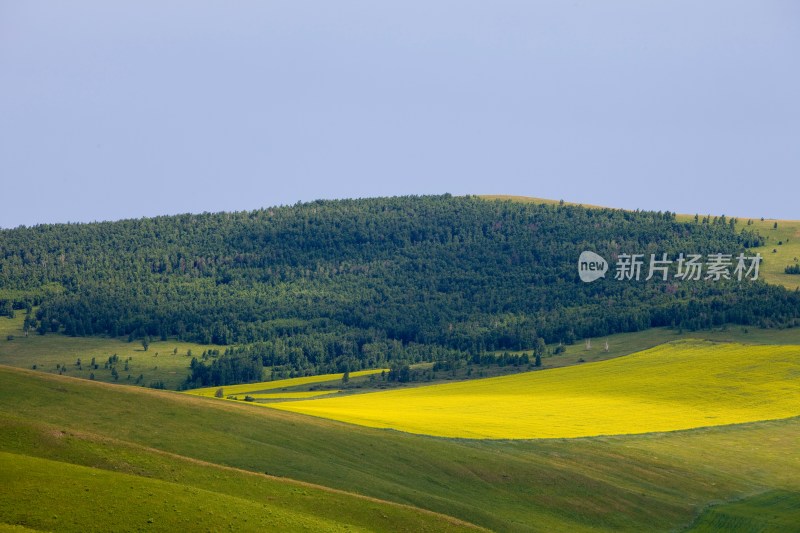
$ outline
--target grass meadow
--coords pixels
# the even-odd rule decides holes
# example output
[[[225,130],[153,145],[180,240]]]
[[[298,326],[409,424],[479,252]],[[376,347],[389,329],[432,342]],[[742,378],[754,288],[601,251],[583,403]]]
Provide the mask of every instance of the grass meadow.
[[[788,266],[800,263],[800,220],[785,220],[738,217],[737,229],[755,231],[764,237],[766,241],[764,246],[751,249],[749,255],[759,252],[762,256],[759,278],[776,285],[782,285],[788,289],[793,290],[800,288],[800,275],[786,274],[784,269]],[[694,215],[678,215],[678,219],[684,221],[690,221],[694,219]],[[699,214],[701,218],[708,215]]]
[[[777,490],[744,498],[737,501],[709,506],[690,528],[693,532],[746,531],[765,533],[783,533],[797,531],[800,527],[800,494]]]
[[[785,267],[800,264],[800,220],[795,221],[775,220],[766,219],[762,221],[758,219],[753,219],[753,225],[748,228],[755,229],[766,238],[766,244],[762,247],[752,249],[751,252],[760,252],[763,258],[761,269],[763,279],[769,283],[782,285],[791,290],[800,289],[800,275],[785,273]],[[778,227],[774,228],[776,222]]]
[[[17,440],[9,446],[7,434],[3,447],[14,451],[0,451],[0,481],[5,489],[0,494],[0,522],[21,524],[33,530],[56,531],[223,531],[385,531],[438,529],[453,531],[471,529],[455,520],[397,505],[329,490],[325,488],[197,461],[92,433],[78,433],[57,427],[0,417],[1,428]]]
[[[36,370],[52,373],[63,373],[70,376],[88,379],[94,374],[94,380],[145,386],[161,382],[169,389],[177,389],[189,373],[189,366],[192,356],[200,357],[204,350],[225,349],[223,347],[171,340],[166,341],[152,340],[146,352],[139,341],[129,342],[116,338],[102,337],[74,337],[52,333],[41,335],[32,332],[26,337],[23,330],[24,312],[17,311],[15,318],[0,317],[0,364],[4,364],[29,369],[36,365]],[[118,355],[119,361],[116,365],[118,377],[115,381],[110,367],[106,368],[105,364],[112,355]],[[96,362],[97,368],[91,368],[92,357]],[[76,364],[78,359],[82,360],[80,366]],[[128,371],[124,369],[127,360]],[[7,340],[10,335],[14,340]]]
[[[455,531],[470,527],[463,521],[496,531],[670,531],[691,526],[709,508],[773,490],[800,495],[800,418],[645,435],[609,436],[584,439],[452,440],[364,427],[244,404],[157,390],[124,387],[7,367],[0,368],[0,451],[23,458],[18,460],[31,475],[6,475],[0,492],[0,522],[39,530],[87,530],[87,524],[124,524],[125,529],[207,529],[205,523],[243,531],[308,528],[335,529],[345,524],[353,530]],[[293,511],[317,521],[292,522]],[[109,504],[120,518],[107,516]],[[18,458],[4,456],[5,466]]]

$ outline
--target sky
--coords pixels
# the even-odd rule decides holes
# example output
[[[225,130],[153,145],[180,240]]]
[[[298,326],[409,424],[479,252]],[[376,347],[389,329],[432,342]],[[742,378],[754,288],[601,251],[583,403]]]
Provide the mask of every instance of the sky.
[[[0,228],[58,222],[84,222],[194,212],[240,211],[317,199],[451,193],[524,195],[625,208],[736,216],[800,219],[800,6],[796,0],[608,0],[505,0],[169,1],[0,0]]]

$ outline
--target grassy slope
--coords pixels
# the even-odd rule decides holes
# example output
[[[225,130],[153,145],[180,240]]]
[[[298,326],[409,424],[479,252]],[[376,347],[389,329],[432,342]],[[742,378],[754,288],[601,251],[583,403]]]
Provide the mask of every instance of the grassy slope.
[[[346,524],[317,518],[311,510],[299,511],[266,504],[267,498],[244,494],[235,496],[150,478],[14,454],[0,453],[0,480],[5,490],[0,496],[0,516],[8,522],[20,522],[31,528],[64,531],[85,531],[138,530],[149,526],[172,531],[198,529],[219,531],[223,529],[266,529],[286,531],[346,531]],[[47,501],[58,502],[57,506],[42,505]],[[91,499],[91,505],[85,505],[87,499]]]
[[[761,253],[763,257],[762,272],[763,278],[770,283],[782,285],[791,290],[800,287],[800,275],[790,275],[785,273],[785,267],[796,264],[800,258],[800,221],[768,220],[753,219],[753,226],[739,226],[751,229],[755,229],[767,239],[765,246],[751,250]],[[778,229],[773,229],[774,222],[778,222]]]
[[[422,507],[498,530],[594,530],[598,528],[629,530],[669,530],[689,523],[705,505],[771,489],[800,490],[800,458],[796,443],[800,438],[799,419],[657,435],[545,441],[469,441],[445,440],[353,426],[242,404],[137,388],[120,387],[4,367],[0,371],[0,450],[115,471],[121,461],[123,473],[140,468],[128,449],[152,448],[212,463],[283,476]],[[114,436],[114,445],[93,445],[93,457],[60,450],[41,436],[53,431],[64,431],[76,446]],[[141,467],[155,478],[237,496],[211,484],[213,472],[193,482],[172,478],[169,470]],[[359,508],[343,503],[344,513],[357,513]],[[43,503],[48,509],[63,509],[60,505]]]
[[[37,531],[37,530],[29,528],[19,525],[8,524],[4,523],[0,523],[0,533],[19,533],[24,532]]]
[[[363,530],[408,531],[434,530],[457,531],[475,528],[450,518],[412,508],[257,473],[228,468],[166,453],[159,450],[122,441],[103,434],[67,429],[69,424],[48,424],[5,414],[0,415],[0,481],[4,489],[0,494],[0,522],[21,524],[37,530],[78,531],[140,530],[144,527],[175,531],[236,529],[242,531],[356,531]]]
[[[739,501],[713,506],[706,510],[688,530],[694,532],[743,531],[756,531],[764,533],[783,533],[800,530],[800,493],[795,493],[783,491],[769,491],[769,492],[743,499]]]
[[[23,331],[24,313],[17,311],[15,318],[0,317],[0,363],[29,369],[36,363],[38,371],[58,372],[57,365],[67,366],[66,375],[88,379],[93,372],[97,381],[113,382],[110,369],[104,369],[104,364],[110,356],[117,354],[121,360],[118,364],[119,382],[132,385],[139,375],[144,374],[143,385],[147,386],[156,381],[163,381],[167,388],[176,389],[189,373],[190,358],[187,354],[190,349],[192,354],[199,357],[202,351],[221,347],[171,340],[166,341],[154,340],[145,352],[140,342],[129,343],[119,339],[104,337],[71,337],[60,334],[39,335],[31,332],[26,338]],[[90,369],[91,357],[96,358],[99,369]],[[132,358],[129,364],[129,372],[123,372],[124,362],[128,357]],[[79,357],[82,363],[82,371],[75,364]],[[8,335],[14,335],[12,342],[7,340]],[[178,353],[172,354],[177,347]],[[129,373],[132,379],[127,379]]]
[[[785,273],[785,266],[797,264],[800,259],[800,220],[750,219],[752,225],[747,225],[748,218],[740,218],[737,228],[756,231],[766,239],[765,246],[751,249],[752,253],[759,252],[763,258],[760,270],[760,277],[771,284],[782,285],[788,289],[793,290],[800,287],[800,275],[790,275]],[[693,221],[695,215],[678,215],[678,220]],[[778,228],[773,227],[777,222]]]

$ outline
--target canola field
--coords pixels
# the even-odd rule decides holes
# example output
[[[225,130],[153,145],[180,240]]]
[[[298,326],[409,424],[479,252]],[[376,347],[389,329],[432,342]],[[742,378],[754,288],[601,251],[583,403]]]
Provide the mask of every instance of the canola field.
[[[250,395],[254,397],[259,393],[272,393],[274,398],[297,398],[302,396],[291,395],[287,396],[288,393],[276,394],[276,390],[329,382],[341,381],[343,374],[326,374],[320,375],[303,377],[238,385],[231,385],[219,387],[209,387],[190,390],[184,393],[188,394],[209,397],[214,397],[219,388],[223,389],[224,396],[237,395]],[[375,374],[379,374],[385,370],[378,369],[350,372],[350,379]],[[337,391],[321,391],[318,395],[329,394]]]
[[[704,341],[689,340],[673,342],[620,358],[582,365],[494,378],[330,398],[272,404],[268,407],[368,426],[443,437],[478,439],[517,439],[566,438],[659,432],[786,418],[800,415],[800,346],[774,346],[712,343]]]
[[[285,400],[306,399],[340,393],[340,390],[323,390],[321,391],[295,391],[291,392],[287,391],[283,392],[263,393],[254,393],[246,394],[256,400]]]

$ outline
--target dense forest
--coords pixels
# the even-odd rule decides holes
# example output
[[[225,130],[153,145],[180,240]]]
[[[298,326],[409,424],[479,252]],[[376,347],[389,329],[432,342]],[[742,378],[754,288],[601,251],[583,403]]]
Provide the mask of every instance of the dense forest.
[[[787,328],[800,324],[800,294],[756,281],[614,280],[613,273],[591,284],[578,279],[577,258],[586,249],[613,261],[621,254],[737,254],[764,241],[725,217],[678,223],[673,213],[629,211],[498,201],[446,195],[314,202],[247,212],[171,216],[101,223],[44,225],[0,231],[0,314],[27,313],[25,325],[40,334],[107,335],[133,340],[174,337],[227,347],[212,361],[195,361],[187,385],[218,385],[252,378],[262,365],[303,374],[348,370],[419,361],[478,360],[487,351],[533,349],[538,340],[569,343],[577,339],[664,325],[694,329],[727,323]]]

